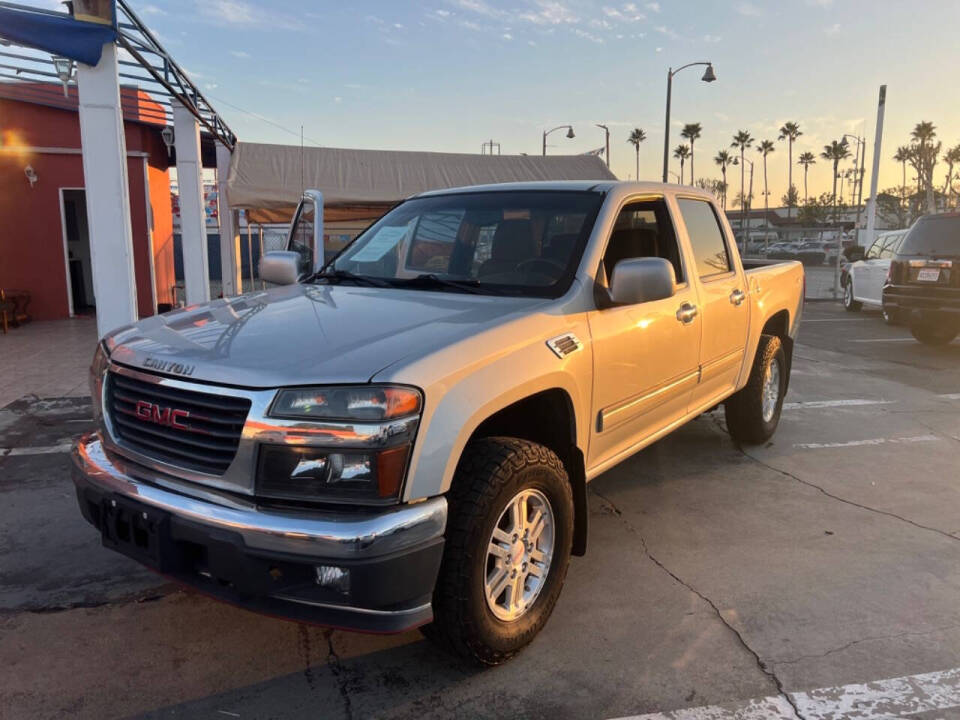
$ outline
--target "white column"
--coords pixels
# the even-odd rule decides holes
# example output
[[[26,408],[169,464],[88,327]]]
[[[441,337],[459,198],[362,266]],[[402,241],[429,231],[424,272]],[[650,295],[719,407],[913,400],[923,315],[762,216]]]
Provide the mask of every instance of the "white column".
[[[221,143],[216,142],[218,198],[218,211],[220,226],[220,252],[223,296],[228,297],[242,294],[242,280],[240,264],[241,254],[240,250],[239,215],[230,206],[227,194],[227,183],[231,159],[231,151]]]
[[[120,102],[116,45],[108,43],[103,46],[100,62],[94,67],[79,63],[77,79],[86,206],[88,220],[94,296],[96,301],[98,334],[101,338],[114,328],[137,321],[138,317],[124,124]]]
[[[179,196],[181,235],[186,301],[188,305],[206,302],[210,299],[209,277],[203,193],[199,124],[191,112],[174,98],[172,102],[174,121],[177,177]]]
[[[874,242],[876,214],[876,203],[882,142],[887,85],[881,85],[879,93],[879,97],[873,160],[870,193],[868,198],[866,239],[864,247],[869,247]]]

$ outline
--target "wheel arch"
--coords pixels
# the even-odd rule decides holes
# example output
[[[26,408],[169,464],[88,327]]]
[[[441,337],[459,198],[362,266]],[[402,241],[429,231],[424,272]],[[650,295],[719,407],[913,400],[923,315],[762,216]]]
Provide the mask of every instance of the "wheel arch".
[[[786,364],[786,379],[784,393],[785,395],[789,387],[789,383],[791,372],[794,341],[790,334],[791,321],[789,310],[783,309],[773,314],[765,323],[761,331],[761,335],[771,335],[779,338],[783,347]]]
[[[468,442],[480,438],[502,436],[514,437],[543,445],[557,454],[566,469],[571,485],[574,503],[574,530],[572,554],[581,556],[585,554],[587,535],[587,515],[585,461],[583,453],[577,443],[577,421],[573,400],[565,389],[555,387],[540,391],[519,399],[498,410],[480,422],[470,435]]]

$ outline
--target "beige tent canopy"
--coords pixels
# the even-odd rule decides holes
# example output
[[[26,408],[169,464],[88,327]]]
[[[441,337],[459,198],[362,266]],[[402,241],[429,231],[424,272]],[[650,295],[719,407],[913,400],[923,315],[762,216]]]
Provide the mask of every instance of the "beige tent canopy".
[[[608,180],[616,178],[598,157],[582,155],[570,156],[502,156],[400,151],[365,150],[305,147],[239,142],[232,155],[227,190],[231,207],[246,210],[250,221],[256,223],[289,222],[304,188],[323,191],[326,221],[375,219],[397,202],[416,193],[433,189],[518,181],[557,180]]]

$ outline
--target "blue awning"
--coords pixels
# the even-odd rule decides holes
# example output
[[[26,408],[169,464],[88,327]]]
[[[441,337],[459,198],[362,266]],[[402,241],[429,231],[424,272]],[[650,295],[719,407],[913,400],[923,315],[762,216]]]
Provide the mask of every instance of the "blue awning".
[[[103,44],[116,41],[117,30],[106,24],[80,21],[66,14],[52,13],[20,7],[15,8],[0,6],[0,37],[15,44],[48,52],[93,66],[97,65],[100,60]]]

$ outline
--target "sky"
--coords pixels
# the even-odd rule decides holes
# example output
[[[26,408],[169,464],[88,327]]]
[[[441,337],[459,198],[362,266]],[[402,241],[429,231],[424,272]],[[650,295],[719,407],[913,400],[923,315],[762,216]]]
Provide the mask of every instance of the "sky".
[[[306,144],[339,147],[480,153],[483,141],[498,141],[504,154],[540,153],[542,130],[571,123],[577,136],[570,141],[561,130],[549,136],[549,154],[577,154],[602,147],[605,137],[596,122],[611,129],[611,168],[621,180],[635,177],[635,154],[626,139],[634,126],[644,129],[648,139],[640,147],[640,179],[660,179],[667,69],[696,61],[712,61],[719,81],[701,83],[702,68],[692,67],[674,76],[670,154],[685,123],[700,122],[704,128],[694,155],[696,177],[720,177],[712,158],[742,128],[758,140],[775,140],[784,121],[799,122],[803,134],[794,145],[794,159],[806,149],[819,156],[809,173],[810,195],[830,190],[830,164],[819,158],[823,145],[847,132],[868,137],[867,169],[872,161],[878,86],[888,85],[879,189],[900,184],[900,166],[890,158],[919,120],[933,121],[946,148],[960,143],[960,94],[956,83],[958,0],[799,0],[774,2],[727,0],[624,2],[617,0],[384,0],[267,2],[260,0],[129,0],[130,5],[205,93],[241,140],[298,144],[301,125]],[[787,145],[778,141],[767,162],[772,207],[787,189]],[[755,205],[762,203],[763,172],[759,153],[752,148],[747,156],[757,162],[754,179]],[[740,190],[737,169],[731,169],[731,195]],[[802,168],[794,166],[794,183],[803,194]],[[946,168],[940,163],[936,176],[942,184]]]

